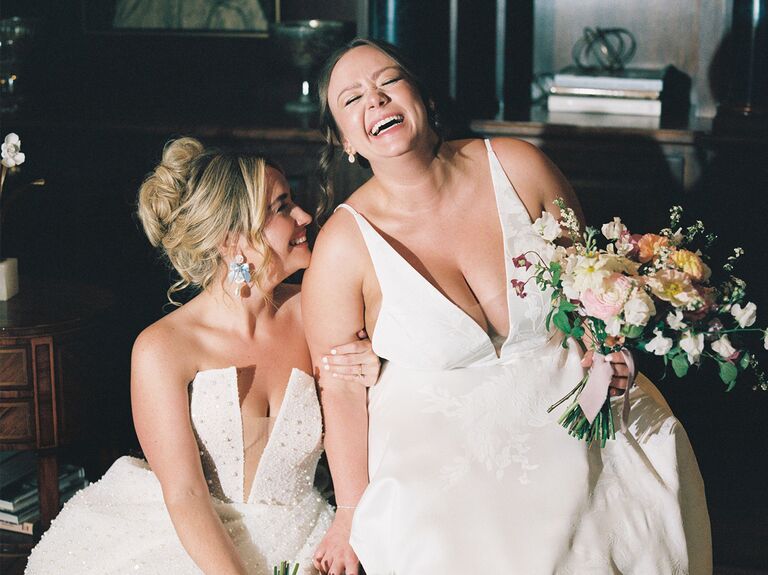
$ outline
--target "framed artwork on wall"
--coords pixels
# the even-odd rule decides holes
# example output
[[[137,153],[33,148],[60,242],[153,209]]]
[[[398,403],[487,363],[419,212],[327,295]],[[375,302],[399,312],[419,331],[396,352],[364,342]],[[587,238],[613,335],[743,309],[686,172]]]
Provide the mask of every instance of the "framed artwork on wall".
[[[82,22],[86,33],[209,35],[230,35],[268,37],[269,25],[280,21],[280,0],[82,0]]]

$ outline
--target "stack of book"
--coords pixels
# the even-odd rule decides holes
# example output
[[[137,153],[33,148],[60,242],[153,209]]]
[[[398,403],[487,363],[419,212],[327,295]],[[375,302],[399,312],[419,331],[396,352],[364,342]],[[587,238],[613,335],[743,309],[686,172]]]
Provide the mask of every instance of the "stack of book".
[[[35,453],[29,450],[20,452],[0,452],[0,530],[17,532],[31,535],[40,516],[39,496],[37,486],[37,465]],[[60,501],[65,501],[88,484],[83,468],[70,464],[64,464],[59,467],[59,485]]]
[[[602,70],[593,71],[570,67],[554,75],[548,99],[548,109],[552,112],[568,112],[634,115],[660,117],[664,113],[671,112],[670,108],[677,110],[687,105],[690,80],[686,81],[687,76],[670,66],[663,69],[626,69],[614,72]]]

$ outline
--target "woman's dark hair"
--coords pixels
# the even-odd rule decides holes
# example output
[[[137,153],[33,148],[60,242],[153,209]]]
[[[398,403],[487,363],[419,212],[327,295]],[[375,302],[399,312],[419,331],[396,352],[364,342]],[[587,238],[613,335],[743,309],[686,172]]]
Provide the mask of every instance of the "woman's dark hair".
[[[425,84],[414,71],[414,67],[408,58],[401,53],[397,47],[385,41],[361,38],[356,38],[334,52],[326,61],[318,76],[318,92],[320,109],[319,124],[325,143],[320,153],[319,168],[319,177],[321,188],[321,195],[317,212],[318,220],[329,212],[334,202],[334,194],[331,176],[336,147],[341,145],[341,135],[329,107],[328,91],[331,74],[339,60],[352,49],[363,46],[375,48],[390,57],[402,71],[403,75],[417,90],[427,111],[429,123],[441,143],[443,139],[442,128],[438,118],[433,98]],[[366,169],[370,166],[366,158],[357,153],[358,163]]]

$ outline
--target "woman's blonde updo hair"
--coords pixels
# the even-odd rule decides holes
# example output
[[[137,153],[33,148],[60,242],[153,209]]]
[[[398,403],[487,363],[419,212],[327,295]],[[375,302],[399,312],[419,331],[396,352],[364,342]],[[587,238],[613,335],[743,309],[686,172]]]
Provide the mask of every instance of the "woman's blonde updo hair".
[[[228,235],[243,234],[262,257],[260,262],[253,262],[255,269],[253,275],[256,286],[260,288],[268,275],[272,252],[263,234],[268,212],[269,201],[266,172],[267,166],[278,168],[260,156],[244,154],[231,154],[205,148],[197,139],[184,137],[166,143],[160,164],[147,177],[140,188],[138,198],[138,214],[146,234],[152,245],[161,249],[181,278],[168,289],[168,300],[179,306],[172,298],[173,294],[189,287],[204,289],[214,280],[223,262],[220,250],[228,240]]]

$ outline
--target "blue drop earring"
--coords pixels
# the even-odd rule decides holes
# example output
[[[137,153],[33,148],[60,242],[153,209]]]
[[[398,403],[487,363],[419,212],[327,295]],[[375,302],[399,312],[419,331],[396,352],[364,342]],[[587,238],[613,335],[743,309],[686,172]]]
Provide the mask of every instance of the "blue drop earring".
[[[244,285],[248,284],[250,286],[252,280],[251,278],[250,265],[244,260],[244,256],[239,253],[229,265],[228,280],[235,285],[234,294],[239,297]]]

